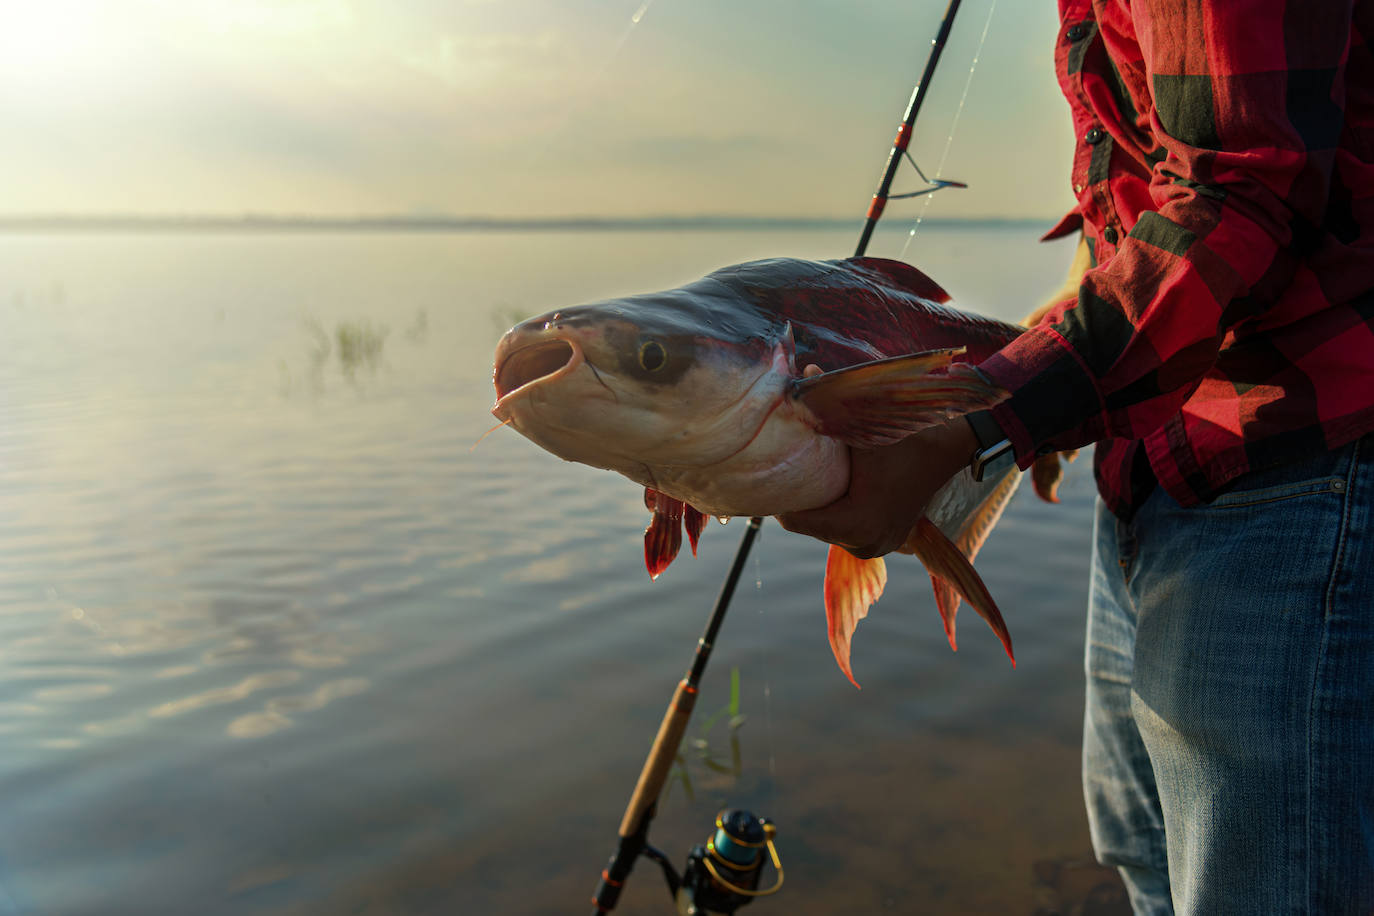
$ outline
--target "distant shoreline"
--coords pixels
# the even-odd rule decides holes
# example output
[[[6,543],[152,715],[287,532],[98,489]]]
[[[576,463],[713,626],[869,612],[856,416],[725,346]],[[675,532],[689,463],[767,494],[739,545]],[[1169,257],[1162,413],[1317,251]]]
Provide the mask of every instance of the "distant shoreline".
[[[176,216],[92,215],[71,216],[49,215],[0,215],[0,233],[65,232],[384,232],[445,233],[556,231],[594,232],[603,231],[796,231],[859,230],[863,218],[731,216],[579,217],[527,218],[374,216],[370,217],[332,217],[255,215],[233,216],[195,215]],[[983,218],[975,219],[926,219],[922,222],[943,228],[982,229],[1003,226],[1040,226],[1048,228],[1055,221],[1051,218]],[[913,219],[894,216],[879,226],[883,229],[909,228]]]

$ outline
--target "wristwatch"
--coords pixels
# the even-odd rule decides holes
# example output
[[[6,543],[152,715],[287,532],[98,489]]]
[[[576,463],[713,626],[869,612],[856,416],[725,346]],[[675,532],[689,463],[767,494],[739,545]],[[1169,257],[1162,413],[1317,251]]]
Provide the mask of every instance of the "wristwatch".
[[[990,474],[999,473],[1011,467],[1015,462],[1015,456],[1010,441],[988,411],[980,411],[964,415],[980,446],[974,454],[970,464],[970,468],[974,481],[981,482]]]

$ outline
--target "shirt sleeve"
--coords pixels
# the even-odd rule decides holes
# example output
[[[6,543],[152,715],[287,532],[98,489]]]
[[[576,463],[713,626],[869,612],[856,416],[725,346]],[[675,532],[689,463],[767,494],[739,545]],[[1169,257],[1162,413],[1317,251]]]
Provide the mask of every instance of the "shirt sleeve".
[[[1332,168],[1344,123],[1344,81],[1351,31],[1351,4],[1327,3],[1298,7],[1299,0],[1258,0],[1135,2],[1130,9],[1152,98],[1151,127],[1167,155],[1153,169],[1150,191],[1155,210],[1142,213],[1112,258],[1085,274],[1077,299],[1063,302],[1041,323],[978,367],[1013,395],[993,412],[1011,440],[1023,469],[1039,449],[1078,447],[1105,437],[1144,438],[1177,412],[1213,365],[1228,331],[1262,313],[1289,285],[1302,255],[1314,245],[1325,212]]]

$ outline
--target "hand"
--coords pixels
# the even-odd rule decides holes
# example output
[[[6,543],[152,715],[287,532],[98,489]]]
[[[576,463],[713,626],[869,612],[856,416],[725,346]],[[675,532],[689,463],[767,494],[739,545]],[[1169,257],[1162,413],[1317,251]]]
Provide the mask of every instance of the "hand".
[[[783,528],[841,546],[857,557],[867,559],[889,553],[902,545],[938,490],[970,462],[979,445],[969,424],[960,416],[938,426],[923,430],[894,445],[871,449],[851,448],[851,477],[847,493],[826,507],[778,516]]]

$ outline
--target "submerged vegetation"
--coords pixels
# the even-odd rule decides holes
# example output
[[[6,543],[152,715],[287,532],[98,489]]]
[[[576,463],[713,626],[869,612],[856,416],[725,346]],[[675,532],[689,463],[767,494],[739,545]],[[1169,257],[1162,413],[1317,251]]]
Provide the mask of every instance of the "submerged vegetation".
[[[331,335],[317,319],[307,318],[303,324],[314,341],[309,354],[310,368],[315,375],[321,375],[329,365],[333,355],[337,354],[339,370],[349,382],[357,382],[359,371],[374,375],[382,364],[382,352],[389,330],[385,325],[375,325],[369,320],[339,322]]]
[[[340,368],[346,378],[352,381],[360,370],[375,374],[380,364],[382,352],[389,330],[385,325],[374,325],[369,321],[363,320],[356,322],[342,322],[336,326],[334,335]]]
[[[677,755],[677,761],[664,792],[665,801],[675,784],[680,782],[689,803],[696,798],[689,766],[689,759],[705,767],[708,773],[735,779],[743,773],[742,756],[738,731],[748,718],[740,710],[740,676],[738,666],[731,669],[729,702],[702,722],[695,737],[686,737]],[[726,722],[727,748],[713,747],[711,740],[713,730],[722,721]]]
[[[355,389],[361,390],[382,371],[390,368],[386,358],[386,347],[392,333],[389,326],[366,318],[336,322],[332,328],[313,316],[302,318],[301,325],[309,338],[306,353],[306,365],[303,378],[297,379],[285,359],[279,361],[280,388],[284,396],[290,396],[298,380],[316,395],[325,389],[328,377],[335,372]],[[428,313],[419,308],[403,333],[406,342],[422,346],[429,332]]]

